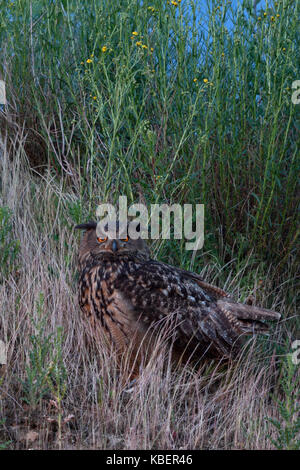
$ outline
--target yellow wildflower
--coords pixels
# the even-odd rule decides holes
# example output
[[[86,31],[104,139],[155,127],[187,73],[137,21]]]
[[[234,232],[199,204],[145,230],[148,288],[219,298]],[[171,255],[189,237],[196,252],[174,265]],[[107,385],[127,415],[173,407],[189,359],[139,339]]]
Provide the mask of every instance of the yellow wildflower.
[[[107,46],[103,46],[102,48],[102,52],[106,52],[107,50]]]
[[[208,79],[206,78],[204,78],[203,81],[204,83],[208,83]]]
[[[284,51],[286,51],[286,48],[284,47],[281,49]]]
[[[144,49],[148,49],[147,45],[143,44],[142,47]]]
[[[198,79],[196,78],[195,78],[192,80],[196,83]]]
[[[173,0],[171,2],[172,5],[177,7],[178,6],[178,2]]]
[[[142,42],[141,41],[137,41],[139,42],[136,42],[137,47],[138,46],[142,46]]]
[[[276,17],[279,18],[280,16],[280,14],[276,14]]]
[[[93,96],[93,100],[96,100],[98,98],[95,96]]]
[[[262,14],[265,16],[267,16],[267,13],[265,12]]]
[[[132,34],[132,36],[138,36],[138,32],[137,31],[133,31]]]
[[[92,62],[92,59],[88,58],[90,59],[86,59],[88,60],[85,62],[90,63]]]
[[[271,21],[274,21],[275,19],[275,17],[273,16],[271,16]]]
[[[89,57],[93,58],[94,56],[94,54],[90,54],[92,55]]]
[[[152,48],[151,46],[150,51],[153,52],[154,50],[153,46]]]
[[[262,20],[261,19],[260,15],[258,18],[258,21]]]

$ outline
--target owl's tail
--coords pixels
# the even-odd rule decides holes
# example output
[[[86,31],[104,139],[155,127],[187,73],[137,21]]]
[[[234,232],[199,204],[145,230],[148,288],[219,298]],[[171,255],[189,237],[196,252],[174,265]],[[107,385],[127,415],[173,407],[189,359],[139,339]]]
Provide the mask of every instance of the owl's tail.
[[[281,315],[274,311],[250,305],[232,302],[227,299],[221,299],[217,301],[217,305],[221,312],[224,314],[234,330],[238,333],[243,334],[267,334],[269,330],[269,326],[267,322],[273,322],[280,319]]]
[[[237,352],[242,344],[241,338],[245,335],[268,334],[269,326],[267,322],[279,320],[281,316],[279,313],[266,309],[234,302],[227,298],[223,298],[216,301],[217,308],[204,318],[201,323],[201,330],[205,335],[207,339],[211,341],[211,345],[218,351],[218,355],[229,357],[233,352]]]

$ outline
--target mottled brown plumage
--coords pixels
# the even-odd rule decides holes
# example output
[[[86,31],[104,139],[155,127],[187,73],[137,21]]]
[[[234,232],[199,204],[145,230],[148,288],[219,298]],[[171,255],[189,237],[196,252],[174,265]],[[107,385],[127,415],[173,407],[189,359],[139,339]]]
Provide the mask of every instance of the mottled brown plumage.
[[[234,302],[225,291],[206,282],[198,275],[151,259],[149,250],[144,240],[116,240],[101,238],[97,239],[96,222],[90,222],[76,227],[85,230],[80,246],[79,263],[81,273],[79,285],[79,303],[95,338],[106,338],[108,344],[112,344],[121,356],[131,345],[134,376],[138,371],[140,361],[151,352],[152,341],[165,326],[176,358],[199,360],[203,358],[228,357],[240,348],[242,335],[268,332],[268,328],[265,322],[279,319],[280,315],[275,312],[257,307]]]

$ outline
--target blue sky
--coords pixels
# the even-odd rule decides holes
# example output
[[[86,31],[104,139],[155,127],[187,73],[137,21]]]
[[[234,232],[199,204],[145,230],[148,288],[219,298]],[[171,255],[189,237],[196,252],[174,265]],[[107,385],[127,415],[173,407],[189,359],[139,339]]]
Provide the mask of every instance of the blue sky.
[[[196,8],[196,14],[199,18],[201,17],[205,23],[209,17],[208,10],[211,10],[211,7],[214,6],[222,5],[224,0],[191,0],[194,4]],[[256,0],[256,12],[258,16],[261,11],[266,9],[266,2],[270,8],[274,2],[265,0]],[[238,5],[242,5],[246,6],[248,4],[250,6],[254,4],[254,0],[231,0],[232,10],[235,10]],[[234,21],[234,12],[228,14],[225,23],[230,32],[231,28]],[[247,13],[245,10],[245,14],[247,18]]]
[[[212,0],[194,0],[195,4],[199,6],[197,7],[203,9],[203,14],[206,10],[207,4],[213,4]],[[262,9],[266,9],[266,0],[257,0],[256,3],[257,3],[256,10],[258,12]],[[236,7],[238,4],[247,3],[247,0],[231,0],[232,6]],[[221,4],[223,0],[218,1],[216,0],[215,2],[216,6],[218,3]],[[249,4],[254,3],[254,1],[252,0],[248,0]],[[269,7],[272,2],[269,1]]]
[[[257,9],[264,8],[265,8],[266,4],[266,2],[265,0],[261,0],[257,2]],[[232,1],[232,5],[236,5],[235,6],[239,3],[241,3],[241,0],[240,1],[236,0],[230,0]],[[198,0],[199,3],[205,5],[207,4],[207,0]],[[270,1],[269,3],[271,3]],[[220,2],[221,4],[221,1]]]

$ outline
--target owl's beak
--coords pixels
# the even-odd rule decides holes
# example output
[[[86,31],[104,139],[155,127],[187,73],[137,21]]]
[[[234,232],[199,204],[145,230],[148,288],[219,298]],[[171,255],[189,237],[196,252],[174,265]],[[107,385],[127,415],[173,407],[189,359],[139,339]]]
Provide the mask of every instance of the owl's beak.
[[[114,252],[118,251],[118,244],[116,240],[113,240],[111,246],[112,251]]]

